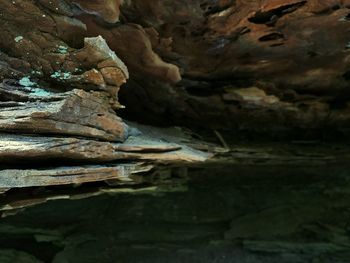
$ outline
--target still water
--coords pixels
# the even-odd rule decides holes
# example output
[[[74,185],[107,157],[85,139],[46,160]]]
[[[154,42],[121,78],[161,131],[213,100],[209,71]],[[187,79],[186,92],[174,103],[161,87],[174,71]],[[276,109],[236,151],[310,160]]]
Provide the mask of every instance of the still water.
[[[187,175],[172,179],[172,183],[159,189],[149,188],[134,191],[110,192],[77,200],[56,200],[37,205],[0,220],[0,256],[1,262],[85,262],[202,262],[263,263],[268,262],[285,263],[312,263],[319,262],[346,263],[350,262],[350,166],[346,164],[290,165],[256,165],[216,164],[205,167],[189,168]]]

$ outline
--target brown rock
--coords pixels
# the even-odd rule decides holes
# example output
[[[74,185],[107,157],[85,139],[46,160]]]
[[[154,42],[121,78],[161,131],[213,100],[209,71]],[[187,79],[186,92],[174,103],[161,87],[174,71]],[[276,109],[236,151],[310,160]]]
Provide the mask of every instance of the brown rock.
[[[75,135],[114,141],[124,141],[127,136],[127,127],[120,118],[116,116],[114,112],[109,105],[109,99],[106,93],[98,92],[87,92],[80,90],[75,90],[62,94],[58,96],[53,93],[49,93],[44,90],[37,88],[29,89],[25,91],[18,91],[17,93],[7,90],[5,86],[0,87],[3,93],[12,98],[21,101],[27,101],[24,103],[15,103],[14,105],[2,107],[0,126],[0,130],[10,132],[15,131],[24,133],[43,134],[43,133]]]

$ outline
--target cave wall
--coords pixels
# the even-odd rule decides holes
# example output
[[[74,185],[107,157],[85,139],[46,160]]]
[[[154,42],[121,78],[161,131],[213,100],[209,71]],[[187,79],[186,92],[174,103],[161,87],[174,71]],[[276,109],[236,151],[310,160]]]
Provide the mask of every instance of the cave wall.
[[[82,75],[84,85],[92,89],[103,83],[101,76],[92,72],[92,61],[85,63],[70,54],[84,46],[84,37],[94,37],[101,35],[107,42],[110,48],[124,61],[130,72],[130,79],[121,91],[121,102],[128,107],[119,113],[127,118],[148,123],[190,125],[204,128],[267,133],[274,133],[304,130],[331,129],[347,134],[349,114],[348,104],[349,68],[349,2],[337,0],[241,1],[226,0],[216,1],[139,1],[101,0],[91,1],[68,0],[42,1],[19,0],[14,3],[7,1],[1,1],[2,12],[1,21],[2,40],[0,44],[2,60],[11,64],[11,69],[2,78],[30,75],[52,87],[61,87],[63,81],[66,90],[83,84],[76,80],[77,76]],[[52,78],[56,72],[75,75],[75,80]],[[119,87],[124,81],[106,84]]]
[[[130,38],[125,32],[131,26],[148,37],[152,45],[152,50],[143,46],[143,54],[134,56],[125,50],[130,47],[130,41],[126,42],[126,47],[113,37],[109,40],[124,60],[133,72],[126,88],[122,90],[122,100],[129,106],[126,115],[136,117],[140,112],[146,110],[154,113],[153,121],[159,120],[158,116],[162,116],[165,121],[169,115],[179,123],[196,124],[205,127],[264,132],[304,129],[338,129],[347,133],[348,120],[349,54],[348,42],[349,28],[349,1],[343,1],[207,1],[136,1],[124,2],[121,8],[121,29],[115,29],[116,34]],[[168,73],[163,73],[168,63],[160,65],[157,59],[152,64],[153,72],[138,69],[138,65],[148,59],[144,59],[153,51],[166,62],[176,66],[180,73],[180,79],[173,67],[167,67]],[[132,38],[133,49],[140,50],[142,37],[135,33]],[[128,25],[128,23],[135,23],[144,27],[136,29],[136,25]],[[143,105],[142,109],[134,105]]]

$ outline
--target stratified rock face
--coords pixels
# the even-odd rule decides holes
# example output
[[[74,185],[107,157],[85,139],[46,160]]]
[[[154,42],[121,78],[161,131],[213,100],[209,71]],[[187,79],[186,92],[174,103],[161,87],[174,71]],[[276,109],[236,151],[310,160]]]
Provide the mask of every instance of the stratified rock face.
[[[0,0],[0,33],[0,130],[0,195],[13,188],[44,187],[49,186],[113,180],[120,184],[136,184],[133,174],[150,171],[156,163],[177,163],[200,162],[206,160],[210,155],[190,148],[183,144],[161,140],[162,134],[155,135],[156,140],[146,132],[130,127],[116,114],[116,110],[123,107],[118,100],[119,89],[129,79],[129,69],[110,47],[103,36],[98,34],[88,38],[87,25],[77,18],[85,14],[92,17],[99,16],[104,23],[113,23],[119,20],[119,1],[42,1],[20,0],[12,1]],[[160,64],[165,64],[154,52],[153,59]],[[149,64],[147,56],[141,67]],[[135,27],[141,32],[146,33],[141,27]],[[150,40],[146,47],[151,50]]]
[[[266,132],[327,128],[347,132],[349,128],[348,88],[349,84],[349,1],[331,0],[244,1],[236,0],[201,1],[197,0],[186,1],[136,0],[129,1],[113,0],[69,0],[41,1],[19,0],[14,2],[2,0],[0,5],[4,11],[0,17],[2,37],[0,43],[1,79],[28,76],[35,77],[52,87],[66,85],[65,89],[78,88],[89,89],[119,87],[128,78],[129,74],[118,58],[115,62],[103,61],[104,54],[91,52],[89,45],[98,45],[99,40],[95,43],[84,43],[85,36],[96,37],[100,35],[106,40],[108,45],[123,60],[130,71],[130,79],[121,92],[122,103],[128,106],[124,115],[137,120],[142,113],[142,120],[163,123],[174,121],[180,124],[194,124],[204,127]],[[237,93],[249,93],[249,96],[237,96]]]

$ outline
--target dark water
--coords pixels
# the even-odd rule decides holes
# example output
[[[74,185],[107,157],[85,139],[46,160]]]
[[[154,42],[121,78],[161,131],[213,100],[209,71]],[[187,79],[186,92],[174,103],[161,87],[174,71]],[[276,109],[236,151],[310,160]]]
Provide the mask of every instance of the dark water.
[[[299,166],[288,165],[272,166],[253,166],[221,165],[217,164],[206,168],[190,168],[187,180],[181,179],[178,186],[165,187],[162,191],[154,190],[113,194],[106,194],[79,200],[57,200],[41,204],[0,220],[0,262],[181,262],[222,262],[245,263],[271,262],[282,263],[350,262],[350,181],[350,166],[344,164]]]

